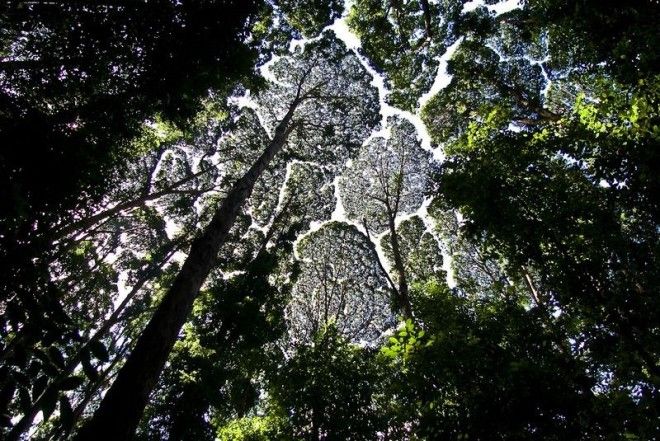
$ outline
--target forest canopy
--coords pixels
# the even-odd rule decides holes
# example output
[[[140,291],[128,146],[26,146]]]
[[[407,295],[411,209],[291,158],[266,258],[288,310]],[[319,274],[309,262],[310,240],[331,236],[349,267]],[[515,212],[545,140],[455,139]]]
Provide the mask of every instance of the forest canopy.
[[[438,440],[653,440],[660,432],[660,181],[660,5],[656,1],[482,0],[120,0],[104,1],[6,1],[0,7],[0,436],[8,440]]]

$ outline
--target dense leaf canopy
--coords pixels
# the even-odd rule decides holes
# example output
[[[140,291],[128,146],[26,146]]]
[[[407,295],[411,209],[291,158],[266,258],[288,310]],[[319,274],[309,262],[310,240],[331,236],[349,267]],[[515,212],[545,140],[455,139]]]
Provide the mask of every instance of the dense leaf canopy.
[[[61,1],[5,1],[0,12],[0,439],[293,441],[306,440],[652,440],[660,433],[660,180],[659,4],[655,1],[529,0],[524,2],[440,0],[233,0]]]

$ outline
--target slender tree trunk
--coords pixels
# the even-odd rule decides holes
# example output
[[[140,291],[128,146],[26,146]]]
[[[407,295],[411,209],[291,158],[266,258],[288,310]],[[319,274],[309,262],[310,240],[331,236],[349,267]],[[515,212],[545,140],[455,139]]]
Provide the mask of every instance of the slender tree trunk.
[[[421,8],[423,13],[424,19],[425,24],[426,38],[429,39],[433,37],[432,21],[430,6],[428,0],[420,0]]]
[[[312,418],[311,436],[310,440],[316,441],[320,439],[320,433],[318,411],[316,407],[316,403],[315,402],[312,406],[312,411],[311,420]]]
[[[545,306],[537,290],[529,273],[523,265],[521,268],[523,273],[523,277],[525,281],[527,287],[530,293],[531,298],[537,307],[545,307]]]
[[[558,351],[564,358],[566,365],[571,369],[575,370],[577,376],[580,380],[578,386],[581,390],[584,397],[593,397],[592,384],[592,380],[578,364],[576,357],[572,352],[569,340],[561,326],[555,321],[545,301],[544,302],[542,293],[538,290],[526,266],[521,266],[521,270],[523,274],[523,278],[528,289],[531,297],[537,308],[541,310],[543,322],[550,334],[550,339],[556,346]]]
[[[275,216],[268,229],[253,260],[254,261],[259,259],[266,251],[267,246],[270,241],[273,237],[276,231],[278,222],[288,213],[288,208],[291,202],[292,202],[292,198],[289,198],[283,206]]]
[[[136,343],[135,347],[92,418],[81,430],[74,439],[78,441],[96,441],[102,433],[103,438],[118,441],[130,440],[133,436],[148,400],[180,331],[188,316],[201,287],[212,268],[218,253],[242,207],[252,192],[255,183],[273,158],[282,148],[292,128],[291,119],[300,100],[295,99],[285,117],[277,126],[274,137],[262,154],[247,172],[236,182],[200,237],[193,241],[190,251],[179,273]]]
[[[395,294],[397,300],[399,296],[398,289],[385,268],[380,258],[375,250],[375,244],[372,240],[370,234],[367,223],[366,218],[363,218],[362,222],[365,232],[370,243],[374,244],[374,252],[376,256],[376,260],[378,265],[389,284],[391,288]]]
[[[410,302],[408,286],[403,261],[400,250],[397,233],[396,234],[395,220],[393,215],[389,212],[388,217],[388,222],[390,234],[390,244],[391,244],[394,261],[394,266],[397,273],[398,281],[398,299],[399,305],[398,305],[405,319],[413,319],[411,302]]]

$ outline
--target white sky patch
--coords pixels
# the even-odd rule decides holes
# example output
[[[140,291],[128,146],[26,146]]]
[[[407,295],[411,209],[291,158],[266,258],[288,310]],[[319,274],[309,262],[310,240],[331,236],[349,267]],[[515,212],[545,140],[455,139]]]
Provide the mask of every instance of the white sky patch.
[[[246,271],[240,270],[236,270],[234,271],[226,272],[222,272],[222,278],[225,280],[230,280],[236,277],[241,275],[246,274]]]
[[[281,58],[275,54],[269,61],[262,65],[259,69],[261,75],[266,79],[276,84],[283,85],[280,81],[278,81],[274,74],[273,75],[269,68]]]
[[[285,176],[282,184],[279,190],[278,197],[278,201],[272,217],[270,218],[268,223],[260,227],[252,216],[252,222],[248,229],[259,230],[262,234],[267,235],[268,232],[273,226],[275,219],[282,210],[283,208],[285,195],[286,191],[292,172],[293,165],[298,161],[291,161],[286,164]]]
[[[377,88],[379,95],[380,112],[382,119],[382,127],[370,135],[369,139],[377,136],[390,137],[386,123],[388,116],[398,116],[411,122],[416,129],[423,149],[432,152],[435,160],[441,162],[445,159],[441,147],[433,148],[429,134],[420,117],[420,111],[429,100],[450,83],[451,78],[447,73],[447,63],[460,45],[462,39],[451,45],[439,59],[439,65],[436,77],[430,89],[420,97],[415,113],[407,112],[392,106],[385,101],[390,92],[383,76],[373,68],[365,57],[358,53],[361,44],[359,39],[349,28],[346,22],[348,11],[353,2],[346,0],[344,14],[329,27],[348,48],[353,51],[362,65],[372,77],[372,85]],[[364,232],[363,225],[348,219],[342,203],[338,185],[339,175],[333,182],[337,202],[330,220],[322,222],[317,221],[310,223],[310,229],[295,240],[296,244],[305,236],[317,230],[330,221],[339,221],[353,225]],[[397,225],[403,220],[416,214],[420,216],[434,238],[438,239],[427,211],[428,199],[416,212],[399,216],[396,221]],[[494,5],[486,6],[491,13],[499,15],[521,7],[523,3],[519,0],[506,0]],[[231,102],[241,107],[247,107],[255,110],[260,120],[258,105],[248,90],[244,96],[231,98]],[[121,274],[117,283],[118,294],[114,301],[115,306],[119,305],[132,288],[126,284],[126,274]],[[387,232],[370,236],[379,258],[389,273],[390,266],[380,246],[381,239]],[[451,256],[447,255],[446,246],[441,246],[443,257],[443,268],[447,273],[448,286],[455,286],[455,282],[451,269]],[[259,68],[264,78],[275,83],[279,83],[269,68],[280,58],[276,56]],[[180,229],[175,220],[166,218],[166,234],[171,238],[176,236]],[[483,0],[474,0],[464,4],[463,14],[484,5]],[[182,251],[177,251],[169,261],[182,263],[188,255]],[[288,165],[286,178],[281,189],[277,209],[282,206],[284,190],[289,178],[290,165]],[[291,42],[290,50],[302,49],[309,40],[302,39]],[[255,224],[252,228],[264,229]],[[268,131],[268,127],[262,123],[263,128]],[[294,243],[294,254],[298,253]],[[349,161],[347,167],[352,166]],[[601,182],[601,186],[608,184]]]
[[[418,109],[422,109],[430,99],[434,97],[439,91],[448,86],[451,80],[451,76],[447,72],[447,66],[449,61],[464,39],[461,36],[455,43],[448,47],[445,53],[440,57],[438,71],[435,80],[428,92],[422,95],[418,101]]]
[[[496,15],[500,15],[522,7],[524,1],[520,0],[506,0],[502,2],[487,6],[488,10]]]
[[[118,292],[117,298],[113,299],[113,304],[115,311],[126,297],[129,293],[131,291],[131,287],[127,285],[128,277],[128,273],[124,271],[119,273],[116,285]],[[108,315],[106,319],[110,316]]]
[[[454,288],[457,285],[453,268],[452,267],[452,257],[446,245],[438,234],[438,226],[434,219],[429,216],[428,212],[428,208],[432,201],[430,198],[425,198],[424,202],[419,208],[416,213],[423,221],[425,228],[425,232],[429,233],[434,239],[438,245],[442,256],[442,270],[445,271],[447,284],[450,288]]]
[[[252,98],[250,90],[246,90],[245,94],[241,96],[234,96],[229,98],[229,102],[236,105],[240,108],[249,108],[254,110],[258,110],[258,105]],[[262,74],[263,76],[263,71]]]
[[[386,118],[389,116],[400,114],[400,110],[393,107],[386,103],[386,98],[390,90],[386,87],[384,77],[371,66],[366,58],[359,53],[358,49],[361,47],[359,39],[349,28],[346,22],[348,11],[348,2],[346,3],[343,16],[335,21],[334,23],[326,28],[333,30],[337,37],[351,50],[352,50],[362,65],[372,78],[371,84],[378,90],[380,110],[382,118],[382,126],[386,127]]]
[[[388,260],[385,256],[385,253],[382,247],[382,239],[386,236],[389,231],[386,230],[381,233],[377,235],[372,235],[371,238],[375,248],[378,257],[383,266],[390,276],[393,271],[392,266]],[[366,234],[366,232],[361,224],[360,226],[357,226],[359,230]]]
[[[299,253],[298,255],[297,245],[303,238],[317,231],[330,222],[337,221],[353,225],[359,228],[361,226],[348,219],[341,199],[341,195],[339,189],[339,181],[342,177],[338,174],[334,179],[332,184],[334,189],[334,194],[336,202],[334,211],[333,211],[329,220],[319,221],[314,221],[310,222],[309,229],[305,232],[297,237],[293,246],[295,259],[301,260]]]
[[[166,233],[168,237],[168,238],[172,239],[177,236],[180,231],[181,233],[181,226],[171,218],[166,216],[165,221],[166,222],[165,229]]]
[[[344,208],[339,189],[339,181],[341,178],[340,176],[336,176],[333,182],[334,190],[334,194],[336,199],[336,203],[335,208],[331,215],[331,220],[342,221],[346,222],[347,218],[345,208]]]
[[[463,5],[462,13],[464,14],[472,11],[478,8],[479,7],[484,5],[484,1],[482,0],[473,0],[468,2]]]
[[[438,71],[432,86],[418,101],[418,106],[414,114],[394,107],[385,101],[390,91],[386,86],[384,77],[369,65],[368,60],[358,53],[357,49],[361,47],[359,39],[349,28],[346,22],[347,12],[351,2],[347,0],[344,15],[327,28],[332,29],[340,40],[350,49],[354,52],[363,66],[372,77],[372,85],[377,88],[379,95],[380,112],[382,117],[382,127],[378,130],[373,132],[365,143],[370,139],[380,136],[389,138],[389,130],[386,123],[389,116],[398,116],[412,123],[416,130],[422,148],[433,153],[434,161],[444,161],[444,155],[440,147],[434,149],[427,129],[420,117],[420,110],[431,98],[450,83],[451,78],[447,73],[447,62],[460,45],[462,38],[447,49],[445,53],[440,57]],[[335,193],[337,197],[337,205],[331,219],[353,225],[365,234],[363,226],[348,219],[341,203],[341,198],[336,184]],[[448,285],[453,288],[456,284],[451,267],[451,257],[447,252],[447,248],[440,242],[440,247],[443,257],[443,268],[446,272]],[[380,243],[382,238],[388,232],[384,232],[376,236],[372,235],[371,239],[378,256],[386,270],[391,273],[391,266],[386,258]],[[402,221],[417,214],[419,214],[426,226],[431,222],[426,209],[429,202],[421,206],[417,212],[399,215],[396,220],[397,226]],[[321,228],[326,222],[321,222],[314,224],[311,230],[303,235],[306,235]],[[440,239],[432,232],[434,238]],[[339,181],[335,178],[335,183]]]
[[[345,10],[344,15],[339,19],[334,22],[328,29],[332,29],[335,33],[344,43],[350,50],[356,50],[361,47],[361,43],[359,39],[349,28],[346,22],[346,18],[349,8],[348,1]]]
[[[520,0],[507,0],[491,5],[485,5],[483,0],[473,0],[468,2],[463,5],[462,13],[464,14],[473,11],[479,7],[484,6],[492,13],[499,15],[522,7],[524,1]]]
[[[174,253],[169,262],[176,262],[180,264],[184,264],[183,263],[187,257],[187,253],[183,251],[178,251]]]

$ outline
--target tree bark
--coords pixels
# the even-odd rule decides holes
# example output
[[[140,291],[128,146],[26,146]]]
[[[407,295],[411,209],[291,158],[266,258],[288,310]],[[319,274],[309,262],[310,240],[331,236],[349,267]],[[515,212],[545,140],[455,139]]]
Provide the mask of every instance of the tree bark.
[[[381,271],[388,282],[396,297],[398,298],[399,296],[398,290],[384,266],[375,248],[376,244],[372,239],[369,231],[366,218],[363,218],[362,223],[364,229],[367,237],[368,241],[373,245],[377,263]]]
[[[413,318],[411,305],[403,260],[401,256],[400,247],[396,231],[394,215],[388,214],[388,222],[390,233],[390,244],[391,244],[394,261],[394,265],[398,278],[398,297],[399,307],[405,319],[412,319]]]
[[[526,285],[530,293],[530,296],[537,307],[545,308],[544,302],[541,299],[541,297],[537,290],[529,273],[523,265],[521,268]]]
[[[427,0],[420,0],[421,8],[423,13],[425,25],[426,37],[427,39],[431,39],[433,37],[432,20],[430,6]]]
[[[290,123],[299,101],[297,97],[275,131],[275,135],[263,153],[246,173],[236,182],[200,237],[193,241],[190,251],[179,273],[136,343],[135,347],[91,419],[81,430],[74,439],[78,441],[94,441],[102,438],[117,441],[130,440],[133,436],[148,400],[180,331],[188,316],[201,287],[212,268],[218,253],[242,207],[252,192],[255,183],[273,158],[282,148],[294,125]]]

